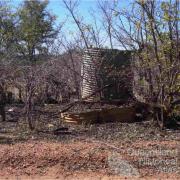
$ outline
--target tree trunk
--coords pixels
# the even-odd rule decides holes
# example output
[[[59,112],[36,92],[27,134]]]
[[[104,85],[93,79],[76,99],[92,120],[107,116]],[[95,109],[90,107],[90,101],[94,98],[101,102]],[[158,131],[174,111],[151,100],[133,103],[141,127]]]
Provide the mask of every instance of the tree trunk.
[[[157,122],[157,123],[161,130],[163,130],[165,127],[165,123],[167,120],[167,116],[168,118],[167,112],[163,109],[165,108],[160,107],[162,108],[155,108],[154,111],[155,117],[154,117]]]

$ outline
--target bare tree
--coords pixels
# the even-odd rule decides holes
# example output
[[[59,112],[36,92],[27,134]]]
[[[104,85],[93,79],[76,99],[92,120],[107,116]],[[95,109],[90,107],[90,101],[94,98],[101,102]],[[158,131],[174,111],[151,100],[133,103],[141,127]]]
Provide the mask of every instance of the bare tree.
[[[125,10],[121,10],[117,5],[112,8],[114,12],[114,21],[109,22],[109,11],[102,6],[101,5],[102,13],[105,14],[107,26],[111,23],[112,35],[125,49],[131,49],[134,53],[134,64],[133,64],[135,83],[134,88],[135,96],[141,101],[148,103],[152,107],[157,121],[160,127],[163,128],[164,124],[175,111],[175,102],[180,101],[175,96],[179,91],[179,73],[180,67],[179,54],[179,26],[178,22],[179,16],[179,1],[160,2],[156,1],[143,1],[139,0],[134,2],[131,9]]]

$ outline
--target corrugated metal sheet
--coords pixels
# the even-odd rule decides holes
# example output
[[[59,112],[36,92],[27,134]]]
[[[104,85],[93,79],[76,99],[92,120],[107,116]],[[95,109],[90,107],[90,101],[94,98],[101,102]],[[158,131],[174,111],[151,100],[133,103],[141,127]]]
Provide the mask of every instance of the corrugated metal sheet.
[[[83,62],[82,68],[81,70],[81,74],[83,78],[81,94],[82,94],[82,98],[85,98],[89,96],[94,93],[98,89],[97,80],[97,68],[96,64],[98,60],[101,56],[100,55],[100,50],[95,49],[91,48],[93,49],[88,49],[84,51]],[[91,101],[98,100],[100,99],[99,95],[96,94],[86,99],[86,101]]]
[[[125,98],[130,96],[131,80],[131,78],[125,76],[130,76],[131,72],[130,67],[130,62],[131,56],[130,52],[121,50],[111,49],[98,49],[92,48],[84,50],[83,61],[81,68],[81,75],[83,78],[81,89],[81,94],[82,98],[85,98],[89,96],[98,90],[110,84],[114,85],[111,88],[105,89],[101,92],[97,93],[94,95],[88,98],[87,101],[94,101],[102,99],[108,100],[113,99],[120,99]]]

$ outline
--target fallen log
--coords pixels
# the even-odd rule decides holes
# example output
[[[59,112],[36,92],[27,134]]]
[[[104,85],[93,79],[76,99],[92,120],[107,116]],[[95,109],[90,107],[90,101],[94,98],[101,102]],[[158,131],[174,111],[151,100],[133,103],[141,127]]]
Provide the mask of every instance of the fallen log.
[[[61,118],[65,121],[64,122],[70,123],[81,124],[87,124],[102,123],[115,122],[128,123],[132,123],[136,121],[136,109],[134,106],[130,106],[128,107],[119,107],[108,109],[98,109],[85,112],[81,112],[77,113],[74,112],[64,113],[61,114]]]

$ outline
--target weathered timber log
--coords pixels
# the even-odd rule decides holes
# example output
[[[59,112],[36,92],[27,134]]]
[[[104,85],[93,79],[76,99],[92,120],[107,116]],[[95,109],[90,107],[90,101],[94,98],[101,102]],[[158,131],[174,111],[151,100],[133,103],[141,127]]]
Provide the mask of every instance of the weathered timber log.
[[[129,107],[124,107],[108,109],[99,109],[85,112],[75,113],[62,113],[62,119],[66,122],[80,124],[87,124],[100,123],[115,122],[130,123],[135,122],[136,114],[136,108],[133,106]]]

